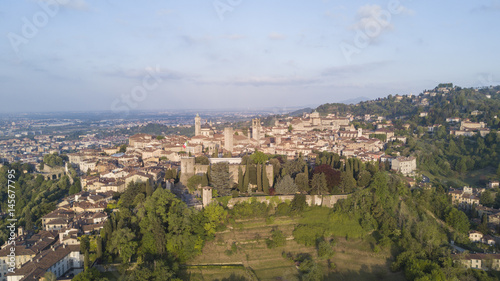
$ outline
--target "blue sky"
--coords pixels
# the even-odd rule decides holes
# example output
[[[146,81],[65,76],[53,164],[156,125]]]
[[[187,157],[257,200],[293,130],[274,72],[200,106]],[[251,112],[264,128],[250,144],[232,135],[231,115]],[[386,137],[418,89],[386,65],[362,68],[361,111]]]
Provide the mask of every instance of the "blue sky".
[[[0,0],[0,33],[3,37],[0,41],[0,112],[113,110],[117,112],[131,110],[250,108],[303,106],[342,101],[362,96],[372,98],[396,94],[417,94],[442,82],[451,82],[464,87],[500,84],[500,73],[498,49],[500,39],[496,30],[500,25],[500,1],[440,1],[390,0],[386,1],[282,0],[197,0],[174,1],[158,0]]]

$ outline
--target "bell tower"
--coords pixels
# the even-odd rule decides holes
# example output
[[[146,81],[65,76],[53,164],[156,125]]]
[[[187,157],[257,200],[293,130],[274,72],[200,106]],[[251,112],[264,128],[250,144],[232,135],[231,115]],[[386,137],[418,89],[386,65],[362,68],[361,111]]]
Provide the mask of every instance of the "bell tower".
[[[195,118],[195,136],[197,136],[201,135],[201,119],[198,113]]]

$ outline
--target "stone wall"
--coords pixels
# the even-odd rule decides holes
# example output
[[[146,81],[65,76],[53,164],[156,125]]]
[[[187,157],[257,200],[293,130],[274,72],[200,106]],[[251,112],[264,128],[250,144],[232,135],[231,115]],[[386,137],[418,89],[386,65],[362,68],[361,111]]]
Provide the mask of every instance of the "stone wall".
[[[228,203],[228,208],[233,208],[237,203],[248,202],[252,200],[256,200],[258,202],[264,202],[268,204],[272,202],[280,202],[292,201],[295,195],[281,195],[279,196],[269,196],[249,197],[245,197],[231,198]],[[348,195],[306,195],[306,203],[310,206],[314,205],[326,207],[331,208],[336,204],[338,200],[343,199],[347,199]]]

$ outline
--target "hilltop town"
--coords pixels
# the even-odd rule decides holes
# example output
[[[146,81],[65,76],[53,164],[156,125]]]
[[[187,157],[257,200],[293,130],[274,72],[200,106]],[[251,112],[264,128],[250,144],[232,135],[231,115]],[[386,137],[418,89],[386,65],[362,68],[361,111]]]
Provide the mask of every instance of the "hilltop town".
[[[275,217],[281,208],[296,208],[298,200],[303,200],[303,208],[326,208],[340,213],[354,206],[367,204],[368,193],[386,184],[398,199],[386,202],[382,194],[372,195],[373,205],[362,214],[357,208],[352,210],[359,235],[370,235],[374,231],[378,232],[377,248],[402,239],[393,232],[394,227],[403,223],[375,212],[383,203],[395,209],[408,208],[394,202],[408,198],[423,201],[421,213],[430,213],[436,229],[444,225],[450,239],[440,238],[449,248],[450,258],[468,268],[500,271],[500,257],[496,252],[500,237],[500,192],[497,173],[499,113],[485,106],[497,103],[500,96],[498,87],[478,90],[461,88],[445,85],[418,95],[398,95],[354,105],[326,104],[299,116],[281,115],[262,116],[236,122],[212,122],[209,117],[196,115],[184,129],[193,131],[193,135],[139,133],[108,136],[84,133],[77,138],[68,140],[66,136],[56,134],[21,136],[0,141],[3,172],[16,171],[18,182],[30,182],[31,194],[16,210],[21,223],[15,227],[15,250],[11,251],[7,233],[2,236],[4,243],[0,252],[0,280],[42,280],[49,271],[61,280],[71,278],[91,267],[103,272],[102,264],[139,262],[138,243],[144,243],[150,223],[143,223],[140,236],[134,228],[159,200],[172,205],[183,204],[181,210],[168,210],[179,215],[189,208],[198,209],[206,224],[205,230],[192,230],[199,241],[186,247],[193,251],[185,255],[182,242],[169,248],[179,262],[186,262],[202,252],[200,246],[212,239],[222,225],[229,224],[222,214],[233,214],[232,220],[242,215],[242,208],[263,203]],[[468,175],[479,170],[483,174],[470,183]],[[6,202],[2,207],[2,214],[7,225],[8,207]],[[131,238],[125,241],[117,241],[116,235]],[[206,210],[218,213],[215,220]],[[296,227],[292,239],[299,240]],[[315,238],[327,238],[327,232]]]

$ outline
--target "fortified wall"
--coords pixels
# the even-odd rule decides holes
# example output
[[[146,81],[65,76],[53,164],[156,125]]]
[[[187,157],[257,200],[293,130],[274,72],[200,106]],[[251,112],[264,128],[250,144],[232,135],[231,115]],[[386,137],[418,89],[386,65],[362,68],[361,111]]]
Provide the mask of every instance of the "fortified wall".
[[[272,202],[280,203],[283,202],[292,201],[295,195],[282,195],[280,196],[269,196],[247,197],[243,197],[233,198],[229,200],[228,204],[228,208],[232,208],[238,203],[244,202],[248,202],[254,200],[261,203],[264,202],[269,205]],[[306,203],[310,206],[321,206],[331,208],[336,204],[338,200],[343,199],[347,199],[348,195],[306,195]]]
[[[244,197],[231,198],[228,202],[227,207],[232,208],[238,203],[255,201],[261,203],[263,202],[267,204],[274,203],[290,202],[294,199],[294,195],[281,195],[277,196],[266,196]],[[343,199],[347,199],[349,195],[306,195],[306,203],[310,206],[320,206],[324,207],[333,208],[337,201]],[[212,187],[202,187],[203,208],[210,204],[213,200],[212,195]]]
[[[180,182],[186,186],[188,179],[194,175],[207,173],[210,165],[195,164],[195,157],[187,157],[181,159],[181,175]],[[238,171],[241,167],[243,174],[245,171],[246,165],[236,164],[231,164],[235,162],[228,160],[229,161],[224,161],[224,159],[219,159],[215,158],[222,161],[214,161],[212,162],[229,162],[229,169],[230,177],[233,183],[238,183]],[[266,172],[269,182],[269,186],[273,186],[273,178],[274,178],[272,165],[265,165]],[[241,160],[236,162],[241,164]],[[227,158],[230,159],[238,159],[236,158]]]

